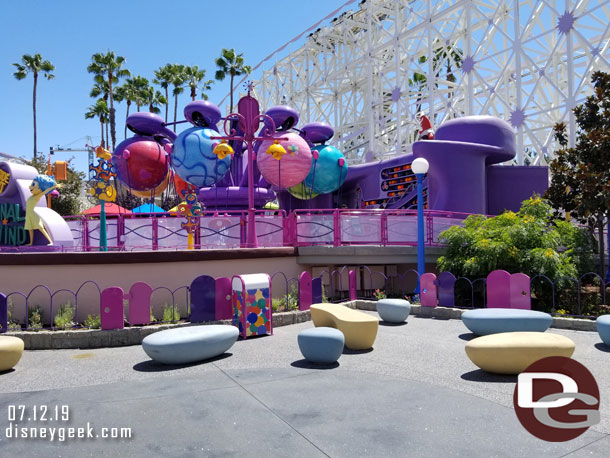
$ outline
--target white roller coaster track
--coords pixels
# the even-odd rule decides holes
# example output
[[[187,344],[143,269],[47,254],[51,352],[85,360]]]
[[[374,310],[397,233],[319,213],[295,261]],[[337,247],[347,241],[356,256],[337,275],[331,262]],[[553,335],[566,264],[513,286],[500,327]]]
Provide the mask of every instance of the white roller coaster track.
[[[353,163],[368,162],[409,152],[419,127],[416,116],[420,111],[429,115],[436,126],[453,117],[482,114],[495,115],[512,123],[517,135],[518,154],[514,164],[545,165],[556,149],[551,127],[560,120],[568,125],[570,142],[574,142],[576,125],[571,109],[582,102],[591,91],[591,73],[596,70],[610,72],[610,1],[593,0],[533,1],[441,0],[437,1],[409,0],[367,0],[360,3],[350,1],[330,23],[307,35],[300,48],[292,50],[287,45],[257,66],[260,78],[255,84],[255,93],[264,108],[285,102],[301,112],[300,124],[313,121],[328,122],[336,128],[335,143]]]

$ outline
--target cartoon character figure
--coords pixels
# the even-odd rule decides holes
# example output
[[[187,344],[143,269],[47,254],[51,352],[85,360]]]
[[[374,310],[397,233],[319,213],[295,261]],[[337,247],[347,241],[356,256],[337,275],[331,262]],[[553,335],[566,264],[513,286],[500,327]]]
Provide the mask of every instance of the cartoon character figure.
[[[44,227],[43,223],[39,215],[35,212],[35,208],[40,199],[55,189],[57,185],[55,181],[52,177],[45,175],[37,175],[33,180],[29,188],[29,189],[32,194],[27,200],[26,205],[26,212],[24,229],[29,231],[29,236],[30,242],[26,245],[30,246],[33,245],[34,237],[34,230],[39,229],[48,241],[50,245],[54,244],[50,236]]]

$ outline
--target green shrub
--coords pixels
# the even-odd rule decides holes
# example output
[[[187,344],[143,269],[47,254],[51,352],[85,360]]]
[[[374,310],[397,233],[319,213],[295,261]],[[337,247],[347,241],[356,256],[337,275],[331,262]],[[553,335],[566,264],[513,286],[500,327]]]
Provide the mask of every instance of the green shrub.
[[[84,326],[93,329],[97,329],[101,328],[101,319],[100,315],[96,314],[94,315],[88,315],[84,322]]]
[[[71,303],[61,304],[58,311],[55,316],[54,321],[54,327],[62,329],[70,328],[75,326],[74,320],[75,312],[75,308]]]
[[[13,320],[12,315],[12,310],[11,312],[12,305],[10,301],[11,300],[7,301],[7,331],[19,331],[23,330],[21,324]],[[1,330],[1,325],[0,328]]]
[[[376,300],[380,300],[388,298],[384,290],[376,289],[373,293],[373,295]]]
[[[177,307],[174,307],[170,304],[165,304],[163,307],[162,315],[163,315],[162,321],[167,322],[179,321],[180,319],[180,313]]]
[[[290,292],[280,298],[272,298],[272,312],[285,311],[290,311],[298,309],[298,288],[294,283],[291,287]]]
[[[34,308],[30,308],[28,312],[28,330],[40,330],[43,326],[42,322],[43,316],[43,312],[37,304]]]

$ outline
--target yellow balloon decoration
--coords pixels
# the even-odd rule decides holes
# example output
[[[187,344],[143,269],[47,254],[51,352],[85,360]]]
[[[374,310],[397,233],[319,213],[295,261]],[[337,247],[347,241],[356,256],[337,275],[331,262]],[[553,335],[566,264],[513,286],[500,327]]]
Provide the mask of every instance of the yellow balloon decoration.
[[[280,144],[278,140],[274,140],[273,144],[272,144],[267,148],[266,153],[267,154],[271,155],[274,159],[279,160],[281,160],[282,156],[286,154],[286,151],[284,147]]]
[[[168,173],[164,180],[155,188],[152,190],[141,191],[131,190],[131,194],[138,197],[146,199],[148,198],[160,196],[167,187],[169,183],[170,173]]]
[[[213,153],[219,157],[217,158],[221,160],[224,159],[227,155],[231,155],[235,153],[234,152],[231,146],[227,144],[227,140],[221,140],[221,142],[214,147],[213,152]]]

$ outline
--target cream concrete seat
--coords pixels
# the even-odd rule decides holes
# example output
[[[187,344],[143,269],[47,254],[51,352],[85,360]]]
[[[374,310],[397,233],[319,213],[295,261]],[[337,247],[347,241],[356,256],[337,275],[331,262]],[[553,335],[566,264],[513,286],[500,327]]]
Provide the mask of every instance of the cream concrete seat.
[[[379,319],[369,315],[338,304],[333,304],[323,303],[321,304],[313,304],[310,309],[313,323],[317,327],[332,327],[341,331],[345,337],[345,346],[350,349],[355,350],[363,350],[371,348],[373,345],[377,334]]]
[[[8,370],[14,367],[19,361],[22,355],[24,348],[24,343],[22,339],[12,336],[0,336],[0,372]]]

